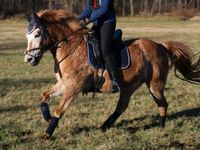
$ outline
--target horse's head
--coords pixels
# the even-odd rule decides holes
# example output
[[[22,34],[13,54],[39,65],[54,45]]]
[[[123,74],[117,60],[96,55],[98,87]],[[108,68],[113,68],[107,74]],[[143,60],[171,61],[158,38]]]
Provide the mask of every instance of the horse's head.
[[[44,52],[47,48],[46,44],[47,45],[49,45],[45,42],[47,41],[48,33],[46,26],[44,25],[42,19],[35,13],[31,15],[28,20],[29,22],[28,29],[26,35],[28,43],[27,44],[27,48],[25,52],[25,56],[24,61],[29,64],[33,66],[36,66],[40,61],[42,57]]]
[[[44,52],[49,49],[50,49],[53,55],[57,49],[56,49],[61,42],[65,41],[65,45],[69,39],[76,39],[72,41],[76,41],[80,37],[75,34],[81,35],[81,40],[82,38],[82,34],[78,33],[78,32],[81,28],[80,24],[76,17],[72,15],[70,13],[63,10],[52,10],[48,9],[39,12],[38,15],[35,13],[30,16],[28,21],[29,21],[28,29],[26,35],[28,43],[27,44],[27,48],[25,52],[25,56],[24,61],[29,64],[33,66],[36,66],[40,61],[42,57]],[[67,49],[65,49],[65,52],[67,52]]]

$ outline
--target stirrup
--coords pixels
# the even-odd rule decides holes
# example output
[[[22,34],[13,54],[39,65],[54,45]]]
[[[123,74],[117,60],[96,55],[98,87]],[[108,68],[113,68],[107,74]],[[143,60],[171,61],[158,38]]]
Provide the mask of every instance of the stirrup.
[[[120,88],[118,84],[116,83],[118,82],[112,81],[112,93],[116,93],[120,92]]]

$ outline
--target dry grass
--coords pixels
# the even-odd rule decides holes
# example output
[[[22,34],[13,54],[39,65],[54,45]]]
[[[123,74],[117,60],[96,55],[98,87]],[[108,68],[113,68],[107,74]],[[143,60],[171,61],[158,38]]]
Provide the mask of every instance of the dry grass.
[[[84,97],[80,94],[62,119],[51,140],[43,144],[38,137],[42,134],[47,126],[46,122],[42,118],[39,108],[39,95],[45,90],[55,83],[53,71],[53,61],[51,56],[47,53],[44,57],[40,65],[36,67],[31,67],[23,63],[23,52],[26,47],[25,33],[26,29],[26,21],[14,21],[10,20],[8,21],[0,22],[0,101],[0,149],[75,149],[86,150],[95,149],[99,150],[104,149],[195,149],[200,149],[200,95],[199,86],[190,84],[179,80],[175,78],[172,71],[170,72],[165,94],[169,104],[169,115],[167,121],[166,127],[162,132],[157,129],[158,110],[145,86],[143,86],[133,95],[127,110],[117,121],[111,129],[104,133],[98,129],[101,125],[114,110],[117,102],[118,94],[97,94],[96,98],[92,99],[90,95]],[[170,40],[183,41],[189,43],[196,52],[199,51],[200,42],[199,38],[200,34],[200,30],[198,26],[200,21],[180,21],[175,19],[157,18],[150,19],[132,18],[119,18],[119,22],[118,26],[124,30],[124,38],[146,37],[157,41]],[[59,101],[58,97],[50,102],[51,112]]]

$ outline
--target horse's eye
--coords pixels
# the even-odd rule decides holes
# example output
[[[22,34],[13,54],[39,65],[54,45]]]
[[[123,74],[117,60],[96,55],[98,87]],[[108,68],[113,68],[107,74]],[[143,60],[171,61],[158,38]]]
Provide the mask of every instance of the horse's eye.
[[[41,32],[37,32],[35,35],[35,38],[37,38],[41,36]]]

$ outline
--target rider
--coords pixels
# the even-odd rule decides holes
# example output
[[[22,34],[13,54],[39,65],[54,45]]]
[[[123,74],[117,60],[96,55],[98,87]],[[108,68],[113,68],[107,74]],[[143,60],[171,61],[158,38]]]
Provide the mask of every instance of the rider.
[[[87,2],[85,6],[85,8],[79,17],[80,18],[78,19],[83,21],[83,25],[85,26],[90,23],[93,22],[94,26],[93,24],[92,30],[93,28],[95,32],[95,34],[100,41],[101,45],[101,53],[107,69],[109,73],[110,77],[112,81],[112,92],[119,92],[120,90],[119,83],[120,85],[120,78],[116,69],[115,62],[113,59],[112,48],[112,40],[116,25],[116,18],[114,8],[114,0],[86,0]]]

